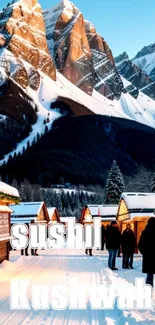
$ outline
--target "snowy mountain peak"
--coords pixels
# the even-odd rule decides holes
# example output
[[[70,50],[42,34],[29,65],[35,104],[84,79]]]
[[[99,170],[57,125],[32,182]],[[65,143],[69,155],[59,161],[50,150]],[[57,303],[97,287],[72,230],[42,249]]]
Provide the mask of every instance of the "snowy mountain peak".
[[[46,10],[43,11],[43,15],[50,14],[50,15],[54,20],[55,22],[55,16],[60,16],[64,11],[64,13],[68,11],[72,11],[72,13],[75,7],[77,11],[78,10],[72,2],[68,0],[63,0],[61,1],[56,5],[50,9]]]
[[[155,43],[148,46],[143,47],[141,51],[138,52],[136,56],[132,59],[132,63],[133,62],[147,74],[149,75],[151,79],[155,81]]]
[[[134,60],[138,58],[142,57],[146,55],[151,54],[154,52],[155,52],[155,43],[153,44],[149,44],[151,45],[145,46],[143,47],[142,50],[139,51],[133,59]]]
[[[115,59],[116,66],[118,71],[122,77],[123,77],[130,82],[129,83],[128,85],[127,83],[125,88],[132,96],[136,98],[139,94],[139,90],[153,99],[155,99],[155,83],[141,68],[138,64],[136,66],[136,62],[132,62],[129,58],[128,54],[125,52],[123,53],[117,57]]]
[[[13,7],[12,8],[17,6],[21,6],[27,8],[32,8],[36,6],[36,5],[39,6],[40,6],[38,2],[38,0],[27,0],[29,1],[25,0],[13,0],[12,2],[8,3],[7,7],[5,8],[4,9],[4,10],[8,8],[9,8]]]
[[[115,58],[115,63],[118,63],[125,60],[129,60],[129,57],[127,53],[125,52],[123,52],[123,53],[119,55],[116,57]]]
[[[66,6],[70,5],[70,4],[74,5],[68,0],[62,0],[63,5]]]

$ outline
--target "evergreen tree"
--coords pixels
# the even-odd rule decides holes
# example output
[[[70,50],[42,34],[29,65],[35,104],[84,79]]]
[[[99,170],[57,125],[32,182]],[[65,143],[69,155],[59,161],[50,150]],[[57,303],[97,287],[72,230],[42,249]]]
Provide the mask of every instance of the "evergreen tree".
[[[27,201],[26,198],[25,188],[23,183],[20,183],[19,191],[20,199],[22,202],[26,202]]]
[[[73,215],[73,213],[69,202],[68,201],[67,210],[66,208],[66,213],[67,217],[72,217]]]
[[[121,194],[125,191],[125,187],[123,177],[118,165],[117,165],[116,161],[113,161],[108,177],[106,184],[105,191],[105,203],[108,204],[118,204]]]
[[[81,205],[79,197],[79,192],[76,192],[75,195],[75,207],[74,216],[75,216],[77,220],[79,220],[81,213],[82,208]]]
[[[152,179],[152,171],[149,169],[141,165],[141,166],[138,167],[136,173],[131,176],[125,176],[124,180],[125,182],[126,187],[126,191],[131,192],[148,192],[146,193],[153,191],[152,188],[152,186],[153,178],[155,179],[155,174]]]
[[[71,197],[69,192],[67,190],[66,197],[66,203],[67,209],[68,211],[68,207],[71,206]]]
[[[56,207],[60,214],[61,216],[62,214],[63,208],[61,199],[61,195],[59,192],[57,195],[57,203]]]
[[[52,198],[53,202],[52,200],[52,205],[50,206],[56,207],[57,205],[57,195],[56,191],[52,191],[53,195],[52,193]]]
[[[86,196],[85,192],[82,191],[80,194],[80,198],[81,206],[83,207],[87,205],[87,203],[88,205]]]
[[[46,192],[44,188],[41,188],[40,191],[40,200],[45,202],[46,198]]]
[[[9,184],[9,177],[10,176],[6,175],[4,181],[6,184]]]
[[[151,192],[153,192],[154,194],[155,190],[155,172],[153,175],[153,178],[152,178],[150,186],[151,186]]]
[[[30,143],[28,139],[27,145],[27,149],[31,148],[30,147]]]
[[[62,212],[62,216],[65,217],[67,217],[67,212],[65,207]]]
[[[33,203],[34,199],[32,195],[33,194],[32,191],[32,186],[29,181],[30,180],[24,179],[23,186],[24,186],[25,200],[25,201],[29,202],[32,201]]]
[[[24,155],[26,150],[24,146],[23,148],[22,155]]]
[[[67,196],[64,190],[62,191],[61,192],[61,197],[62,205],[63,209],[67,207]]]
[[[75,195],[73,191],[71,193],[70,202],[72,210],[73,211],[74,211],[75,205]]]
[[[51,207],[52,206],[51,202],[52,204],[51,199],[51,194],[49,190],[46,190],[46,196],[45,200],[47,207]]]
[[[11,185],[18,190],[19,186],[17,180],[15,179],[14,178]]]
[[[40,202],[41,201],[40,192],[40,185],[36,184],[32,186],[33,200],[33,202]],[[31,200],[32,202],[32,199]]]
[[[41,134],[37,133],[37,143],[40,139],[40,135]]]
[[[48,132],[48,126],[46,124],[45,129],[45,134],[49,133]]]

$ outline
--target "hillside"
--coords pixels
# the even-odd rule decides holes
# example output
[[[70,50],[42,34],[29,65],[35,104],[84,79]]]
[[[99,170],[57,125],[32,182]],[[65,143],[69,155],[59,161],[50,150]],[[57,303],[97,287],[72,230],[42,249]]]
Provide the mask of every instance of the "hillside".
[[[147,168],[153,169],[154,165],[155,154],[152,149],[155,144],[155,131],[152,129],[139,123],[113,117],[98,116],[73,117],[67,117],[61,118],[54,122],[52,130],[46,134],[31,148],[29,148],[25,154],[13,160],[10,158],[7,165],[1,168],[1,174],[4,178],[8,174],[10,181],[15,177],[19,180],[27,178],[32,182],[38,182],[45,186],[48,184],[53,184],[58,183],[60,177],[64,177],[65,181],[75,184],[100,184],[104,186],[109,168],[113,160],[116,159],[124,175],[131,175],[136,172],[138,165],[142,164]]]

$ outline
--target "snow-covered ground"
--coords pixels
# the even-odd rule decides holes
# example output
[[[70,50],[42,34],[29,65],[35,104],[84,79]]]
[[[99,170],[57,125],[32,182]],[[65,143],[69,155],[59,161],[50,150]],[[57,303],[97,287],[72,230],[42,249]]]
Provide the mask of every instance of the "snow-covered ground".
[[[101,282],[106,285],[111,284],[115,285],[116,283],[123,287],[125,283],[129,283],[134,284],[135,277],[146,277],[141,272],[141,259],[140,255],[135,256],[134,261],[134,270],[122,270],[121,265],[122,259],[117,257],[117,265],[120,270],[113,272],[107,266],[107,261],[108,257],[107,252],[94,251],[94,256],[90,257],[86,256],[83,250],[61,249],[63,250],[45,250],[39,251],[40,256],[27,256],[29,257],[20,256],[19,252],[11,252],[10,262],[5,261],[0,266],[0,324],[3,325],[63,325],[76,325],[80,324],[85,325],[133,325],[137,324],[142,325],[154,325],[155,321],[155,311],[147,310],[142,311],[136,310],[122,310],[118,309],[116,303],[113,310],[93,310],[88,302],[86,310],[72,310],[68,308],[61,311],[52,309],[46,310],[18,310],[20,311],[10,310],[10,280],[18,279],[23,280],[31,280],[33,283],[55,285],[56,284],[65,284],[73,278],[77,278],[79,285],[83,284],[89,287],[92,285],[98,286]],[[31,294],[28,290],[28,296]],[[73,290],[73,295],[76,293]]]

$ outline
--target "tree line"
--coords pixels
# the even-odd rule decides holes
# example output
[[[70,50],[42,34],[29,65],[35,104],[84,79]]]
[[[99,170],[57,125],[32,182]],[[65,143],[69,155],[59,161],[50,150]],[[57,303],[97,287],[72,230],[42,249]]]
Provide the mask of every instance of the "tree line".
[[[74,191],[60,190],[55,190],[51,188],[44,188],[40,185],[36,184],[32,184],[26,179],[18,184],[17,179],[13,179],[11,185],[19,190],[20,198],[22,202],[37,202],[44,201],[48,207],[56,207],[62,216],[73,216],[78,219],[81,213],[83,207],[90,204],[118,204],[120,199],[121,194],[125,191],[130,192],[155,192],[155,172],[153,176],[151,171],[147,170],[142,166],[139,167],[138,173],[128,180],[127,178],[124,178],[118,165],[114,160],[109,171],[105,187],[106,188],[96,187],[91,186],[86,189],[82,186],[78,188]],[[4,181],[8,183],[7,176]]]
[[[68,216],[73,216],[78,219],[81,214],[82,208],[88,204],[103,204],[103,193],[100,194],[83,191],[72,191],[70,192],[62,190],[61,191],[48,188],[43,188],[39,185],[35,184],[32,184],[26,179],[19,184],[15,178],[11,185],[18,189],[21,202],[37,202],[44,201],[48,207],[56,207],[58,210],[61,216],[67,217]]]

